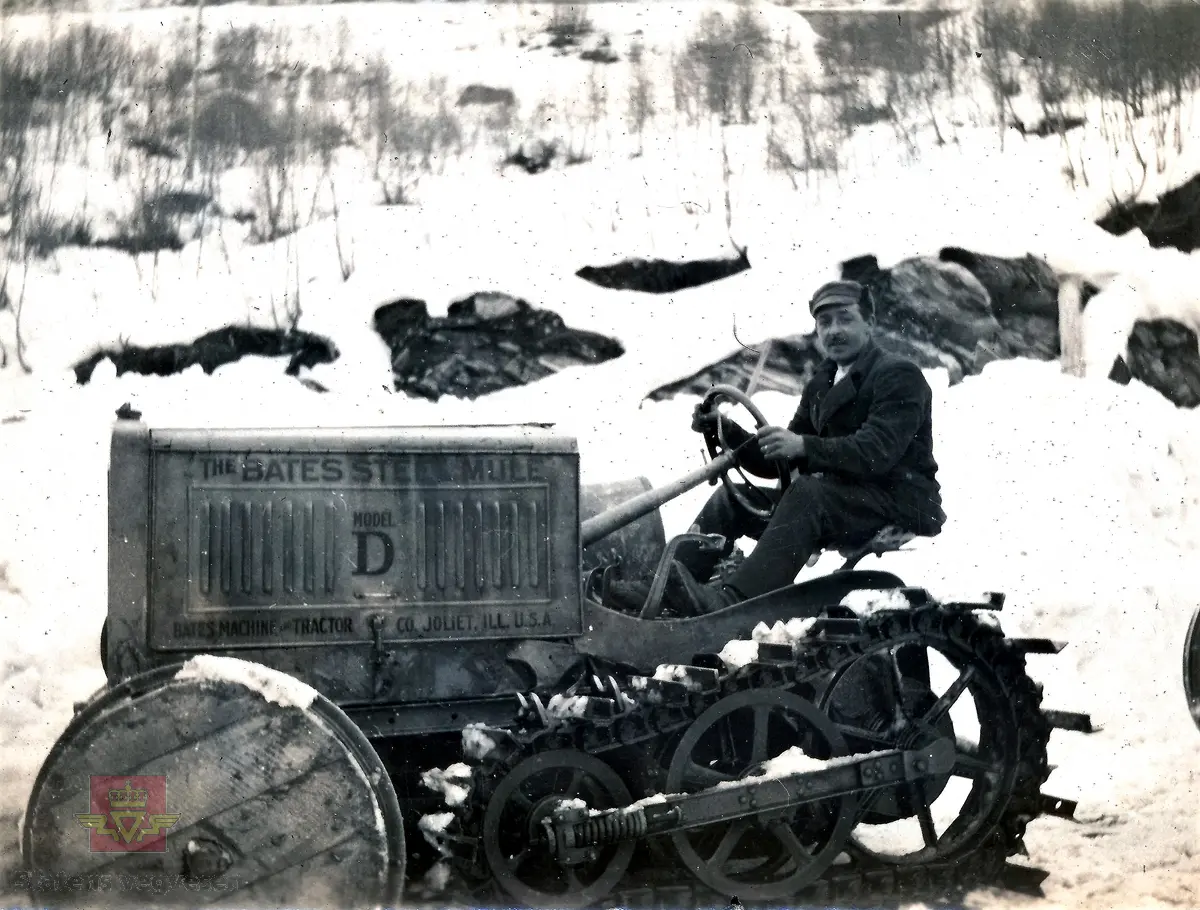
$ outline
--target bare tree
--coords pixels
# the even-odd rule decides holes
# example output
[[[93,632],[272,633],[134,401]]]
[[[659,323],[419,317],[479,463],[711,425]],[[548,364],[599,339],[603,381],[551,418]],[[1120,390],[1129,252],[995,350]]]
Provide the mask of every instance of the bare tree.
[[[191,180],[193,176],[196,152],[196,127],[199,108],[199,91],[200,69],[202,49],[204,0],[197,0],[196,16],[190,90],[190,104],[185,173],[185,179]]]
[[[655,111],[655,95],[653,82],[650,77],[644,55],[644,49],[640,43],[635,43],[629,52],[630,70],[627,103],[627,118],[638,140],[637,156],[642,156],[644,149],[643,145],[645,127],[653,118]]]

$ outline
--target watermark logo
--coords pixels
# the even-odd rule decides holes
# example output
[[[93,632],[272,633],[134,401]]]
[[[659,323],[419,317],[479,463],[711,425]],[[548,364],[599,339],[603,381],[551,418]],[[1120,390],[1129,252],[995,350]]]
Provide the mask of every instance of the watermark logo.
[[[181,815],[166,813],[166,776],[92,776],[90,780],[90,813],[75,814],[79,824],[91,831],[90,852],[166,852],[166,831],[178,822]]]

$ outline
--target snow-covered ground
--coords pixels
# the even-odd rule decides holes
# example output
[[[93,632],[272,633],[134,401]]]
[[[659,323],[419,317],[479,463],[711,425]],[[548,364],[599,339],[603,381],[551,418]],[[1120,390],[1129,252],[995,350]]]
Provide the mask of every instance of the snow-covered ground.
[[[16,369],[12,310],[0,310],[0,340],[11,355],[0,375],[0,602],[6,633],[0,641],[0,823],[13,833],[34,775],[72,708],[102,683],[96,647],[106,605],[106,446],[115,409],[129,401],[153,424],[439,424],[553,421],[578,436],[585,482],[644,475],[660,483],[701,463],[701,443],[688,429],[693,399],[645,402],[647,392],[764,337],[807,329],[806,296],[846,258],[874,252],[883,266],[951,244],[998,255],[1034,253],[1102,284],[1085,314],[1088,378],[1068,378],[1052,363],[1000,362],[955,387],[934,373],[936,448],[949,522],[942,535],[877,563],[933,590],[1002,590],[1010,597],[1000,617],[1007,632],[1066,639],[1070,647],[1059,656],[1029,658],[1051,707],[1089,712],[1104,729],[1096,735],[1054,734],[1049,793],[1079,800],[1078,824],[1042,819],[1028,833],[1031,862],[1051,871],[1044,902],[992,892],[973,896],[973,906],[1136,907],[1200,904],[1200,818],[1195,799],[1200,739],[1184,704],[1180,672],[1183,633],[1200,597],[1200,413],[1181,411],[1138,382],[1122,388],[1104,378],[1134,319],[1159,314],[1200,322],[1200,259],[1169,250],[1151,250],[1138,233],[1115,239],[1092,224],[1113,188],[1128,184],[1129,155],[1114,155],[1091,128],[1072,133],[1073,153],[1086,159],[1093,186],[1072,189],[1063,175],[1063,140],[1008,137],[1002,153],[995,130],[963,126],[959,144],[928,150],[916,161],[888,153],[888,133],[866,130],[856,140],[855,169],[795,191],[784,177],[765,173],[753,130],[730,130],[732,235],[749,249],[752,269],[712,285],[664,296],[603,290],[574,277],[576,269],[626,256],[688,257],[728,251],[718,136],[702,133],[649,135],[645,156],[603,155],[579,167],[532,176],[482,165],[421,183],[420,204],[406,207],[348,206],[335,227],[354,251],[355,274],[342,281],[329,220],[269,245],[192,243],[181,252],[134,258],[113,251],[64,249],[28,273],[22,322],[30,376]],[[393,393],[387,350],[369,326],[374,308],[399,296],[424,298],[435,315],[456,298],[479,290],[502,290],[559,312],[570,326],[614,335],[627,347],[625,356],[474,401],[418,402]],[[214,8],[213,17],[313,25],[348,15],[362,40],[403,33],[409,66],[460,67],[461,82],[549,84],[576,64],[546,60],[514,69],[516,24],[497,26],[487,6],[421,3],[282,10],[231,5]],[[198,369],[171,378],[117,376],[103,364],[88,386],[76,386],[70,365],[102,343],[181,341],[229,323],[272,325],[271,304],[295,286],[304,290],[300,328],[329,335],[343,356],[309,374],[333,391],[321,396],[283,374],[283,364],[250,358],[206,376]],[[595,9],[616,33],[659,29],[665,43],[680,30],[666,4],[605,4]],[[1145,197],[1200,170],[1200,136],[1141,188]],[[662,509],[669,531],[683,530],[708,490],[703,486]],[[785,422],[796,403],[778,394],[755,398],[770,418]],[[146,29],[161,21],[157,10],[138,19]],[[832,555],[809,572],[828,571]]]

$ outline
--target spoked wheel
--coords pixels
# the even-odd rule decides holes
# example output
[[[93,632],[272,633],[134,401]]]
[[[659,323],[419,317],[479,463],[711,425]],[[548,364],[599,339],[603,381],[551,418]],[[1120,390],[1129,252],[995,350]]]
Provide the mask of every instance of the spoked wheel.
[[[483,836],[486,859],[497,882],[511,896],[529,906],[580,907],[599,901],[615,887],[628,867],[635,848],[634,840],[599,849],[594,860],[575,865],[564,865],[551,857],[541,823],[564,800],[582,798],[590,809],[609,809],[627,805],[633,800],[621,778],[604,762],[576,750],[558,750],[538,754],[524,760],[500,781],[488,803],[483,822]]]
[[[748,817],[675,833],[670,836],[683,863],[699,880],[724,895],[747,900],[771,900],[789,897],[818,878],[839,854],[854,824],[856,800],[846,795],[759,817]],[[794,749],[813,759],[826,759],[845,754],[845,743],[838,732],[813,704],[788,691],[768,689],[739,692],[714,704],[684,733],[672,756],[665,785],[666,792],[693,792],[750,775],[766,761]]]
[[[822,695],[821,704],[854,753],[891,749],[921,749],[938,738],[953,737],[956,741],[956,763],[949,774],[877,789],[862,797],[861,822],[848,843],[851,854],[893,866],[948,860],[972,853],[993,834],[1016,787],[1023,739],[1014,697],[1025,677],[1022,669],[989,659],[983,650],[996,651],[998,634],[968,617],[930,613],[875,619],[867,622],[879,641],[845,670]],[[925,651],[929,668],[929,684],[904,675],[899,667],[911,660],[914,643]],[[906,659],[896,660],[903,646]]]

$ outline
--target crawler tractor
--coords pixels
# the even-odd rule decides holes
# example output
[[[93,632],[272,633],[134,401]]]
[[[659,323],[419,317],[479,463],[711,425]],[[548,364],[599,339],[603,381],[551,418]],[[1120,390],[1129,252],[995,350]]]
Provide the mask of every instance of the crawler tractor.
[[[22,826],[22,849],[33,901],[40,905],[141,901],[275,907],[419,904],[429,872],[449,870],[449,898],[473,906],[702,906],[927,897],[993,884],[1036,886],[1045,873],[1015,863],[1028,822],[1046,814],[1070,817],[1074,803],[1043,794],[1051,728],[1089,729],[1086,716],[1042,709],[1040,687],[1026,674],[1026,654],[1057,653],[1061,643],[1004,636],[996,618],[1003,596],[942,603],[890,573],[856,567],[862,557],[904,544],[908,535],[884,534],[851,548],[841,569],[702,616],[667,591],[668,565],[680,557],[706,576],[726,571],[721,539],[687,532],[667,541],[658,507],[704,482],[731,484],[740,454],[712,435],[708,463],[658,489],[645,481],[581,487],[576,443],[543,426],[264,431],[157,429],[123,418],[113,428],[109,477],[109,604],[100,647],[108,685],[79,707],[39,772]],[[613,580],[651,582],[644,603],[609,606]],[[707,402],[737,401],[766,423],[751,401],[731,387],[715,387]]]

